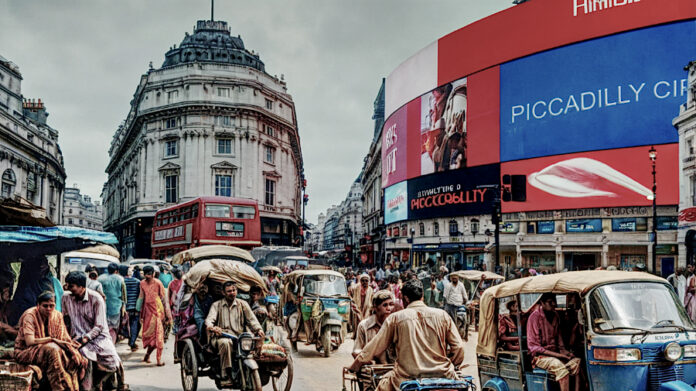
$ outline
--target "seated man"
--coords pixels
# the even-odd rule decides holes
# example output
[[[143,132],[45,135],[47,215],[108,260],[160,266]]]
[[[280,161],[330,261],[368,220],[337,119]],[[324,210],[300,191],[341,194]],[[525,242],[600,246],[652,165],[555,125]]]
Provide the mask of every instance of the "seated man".
[[[69,332],[72,338],[81,345],[80,352],[88,361],[87,371],[82,381],[82,389],[91,390],[94,384],[97,389],[106,378],[115,373],[118,389],[122,390],[128,388],[124,383],[123,366],[110,335],[106,317],[106,307],[104,299],[96,292],[86,288],[87,278],[82,271],[72,271],[66,276],[65,281],[69,293],[65,293],[62,299],[63,303],[62,307],[64,316],[69,318],[70,324]],[[99,371],[99,376],[93,376]]]
[[[200,337],[202,337],[203,330],[206,318],[213,303],[213,299],[211,295],[208,294],[208,286],[203,283],[195,293],[193,297],[193,317]]]
[[[376,391],[399,390],[400,384],[404,381],[422,378],[456,378],[455,367],[461,365],[464,359],[464,345],[453,321],[445,311],[426,306],[423,302],[423,285],[418,279],[405,281],[401,291],[406,309],[394,313],[388,316],[379,332],[363,349],[349,369],[357,373],[361,367],[383,352],[392,345],[396,344],[396,358],[394,369],[384,375]]]
[[[561,391],[568,391],[570,388],[569,375],[574,376],[576,391],[580,389],[580,379],[579,375],[580,365],[580,360],[567,351],[560,335],[560,319],[555,310],[556,306],[556,296],[552,293],[544,293],[541,297],[538,307],[530,316],[527,325],[527,341],[529,352],[533,356],[532,366],[545,370],[551,374],[559,384]]]
[[[14,355],[16,360],[21,364],[38,366],[41,370],[40,377],[45,377],[53,390],[79,391],[79,376],[87,365],[87,361],[78,351],[79,344],[72,340],[65,326],[62,314],[55,310],[55,295],[50,292],[44,292],[37,298],[37,306],[26,310],[19,322],[19,332],[16,339]]]
[[[519,337],[516,319],[518,308],[518,304],[516,300],[511,300],[506,303],[508,314],[501,314],[499,318],[498,327],[499,342],[501,340],[501,347],[505,350],[517,351],[520,350],[519,341]]]
[[[373,314],[359,323],[357,328],[355,341],[352,354],[354,358],[358,356],[365,345],[377,335],[387,317],[391,314],[394,308],[394,301],[392,293],[388,290],[381,290],[374,294],[372,300],[372,306],[374,310]],[[389,364],[394,362],[395,358],[395,352],[392,346],[391,348],[383,352],[374,358],[377,364]]]
[[[15,340],[18,334],[18,329],[10,325],[8,319],[12,286],[3,286],[0,290],[0,341],[5,340],[12,341],[10,340]]]
[[[261,326],[252,312],[248,303],[237,298],[237,288],[234,282],[228,281],[223,284],[224,298],[213,303],[207,316],[205,322],[210,338],[210,344],[217,349],[220,359],[220,366],[223,378],[223,385],[229,385],[229,377],[231,374],[234,345],[232,340],[221,335],[227,333],[238,336],[247,329],[251,329],[256,334],[263,338],[264,334]]]

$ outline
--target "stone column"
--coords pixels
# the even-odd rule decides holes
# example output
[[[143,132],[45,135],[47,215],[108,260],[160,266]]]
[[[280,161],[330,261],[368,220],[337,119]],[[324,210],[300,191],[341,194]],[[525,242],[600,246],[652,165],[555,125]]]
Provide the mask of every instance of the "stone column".
[[[556,246],[556,271],[558,272],[562,271],[565,267],[563,254],[562,250],[562,246],[560,244]]]
[[[608,265],[608,257],[609,245],[607,244],[603,244],[601,256],[601,266],[606,269],[606,268]]]

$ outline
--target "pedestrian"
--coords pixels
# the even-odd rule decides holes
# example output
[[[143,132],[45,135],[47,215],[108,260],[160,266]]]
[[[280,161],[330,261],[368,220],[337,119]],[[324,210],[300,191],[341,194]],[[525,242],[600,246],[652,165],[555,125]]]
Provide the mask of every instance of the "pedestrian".
[[[113,342],[116,343],[121,319],[121,315],[125,315],[126,290],[123,278],[118,274],[119,266],[115,263],[110,263],[107,268],[107,274],[100,276],[98,280],[102,286],[106,300],[106,309],[107,321]]]
[[[692,322],[696,322],[696,279],[693,275],[688,279],[689,283],[686,287],[685,300],[684,304],[688,315]]]
[[[442,308],[442,294],[437,288],[436,281],[432,280],[429,288],[425,290],[424,297],[424,301],[427,306],[434,308]]]
[[[140,267],[137,265],[136,264],[133,268],[133,277],[135,278],[139,281],[140,281],[144,278],[142,276]]]
[[[183,274],[180,268],[174,267],[172,271],[173,280],[170,283],[168,287],[168,304],[172,313],[174,313],[175,307],[176,298],[183,284],[182,275]]]
[[[98,281],[98,274],[97,270],[92,268],[88,272],[87,288],[93,290],[101,295],[105,300],[105,296],[101,282]]]
[[[170,284],[173,279],[173,277],[168,266],[162,265],[160,268],[161,270],[159,275],[158,278],[162,283],[165,289],[168,289],[169,284]]]
[[[684,303],[686,290],[686,278],[684,275],[685,271],[686,270],[682,267],[676,269],[675,273],[671,274],[667,279],[673,287],[679,298],[680,302]]]
[[[140,285],[140,281],[131,275],[124,278],[124,282],[126,287],[126,310],[128,317],[128,332],[129,338],[128,342],[130,349],[134,352],[138,350],[138,347],[136,342],[140,329],[140,313],[137,309],[137,300],[139,295]]]
[[[123,390],[127,388],[124,382],[124,375],[122,363],[114,344],[109,334],[106,313],[106,306],[103,298],[96,292],[86,288],[86,275],[79,271],[72,271],[66,276],[65,280],[67,291],[63,297],[63,315],[69,317],[70,321],[69,333],[73,339],[81,344],[79,351],[89,362],[81,383],[82,389],[91,390],[94,385],[96,389],[101,389],[101,382],[115,373],[118,390]],[[95,376],[98,372],[100,376]]]
[[[380,265],[378,269],[376,270],[375,277],[378,282],[385,280],[385,272],[381,265]]]
[[[164,327],[163,320],[171,321],[171,314],[168,306],[165,306],[166,300],[166,293],[160,280],[154,278],[154,267],[148,265],[143,268],[145,279],[140,282],[140,293],[138,301],[142,303],[141,308],[142,330],[142,339],[143,347],[147,349],[143,362],[150,363],[150,358],[151,354],[155,349],[157,352],[157,366],[165,366],[162,358],[162,354],[164,347]]]
[[[450,284],[445,288],[443,296],[444,296],[445,310],[451,317],[456,322],[456,313],[458,308],[468,302],[468,295],[464,286],[464,284],[459,282],[459,278],[455,273],[450,276]]]

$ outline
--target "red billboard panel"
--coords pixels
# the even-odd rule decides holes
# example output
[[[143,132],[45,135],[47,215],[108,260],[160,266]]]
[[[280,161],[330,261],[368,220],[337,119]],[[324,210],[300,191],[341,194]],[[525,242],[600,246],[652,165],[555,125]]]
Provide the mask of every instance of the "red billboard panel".
[[[382,133],[382,187],[384,188],[401,181],[405,180],[407,176],[407,142],[408,138],[407,131],[407,112],[408,106],[404,106],[387,119],[384,125]]]
[[[649,146],[638,147],[561,155],[502,163],[501,174],[526,175],[526,202],[505,202],[502,206],[503,212],[535,211],[540,210],[652,205],[652,164],[648,155]],[[657,204],[662,205],[674,205],[679,203],[679,192],[678,144],[656,145]]]
[[[500,161],[500,73],[499,67],[494,67],[468,77],[468,90],[469,98],[466,122],[467,134],[467,167],[496,163]]]

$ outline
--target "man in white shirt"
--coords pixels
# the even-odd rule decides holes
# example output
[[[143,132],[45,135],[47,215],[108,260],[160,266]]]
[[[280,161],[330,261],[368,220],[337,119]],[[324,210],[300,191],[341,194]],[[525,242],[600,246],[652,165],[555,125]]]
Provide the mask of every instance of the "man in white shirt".
[[[457,275],[449,275],[450,283],[445,286],[444,291],[445,310],[451,317],[453,321],[456,321],[456,312],[458,307],[464,305],[468,300],[468,295],[463,283],[459,283],[459,279]]]
[[[674,288],[681,302],[684,303],[686,290],[686,278],[684,275],[686,269],[679,267],[674,273],[670,275],[667,279]]]

